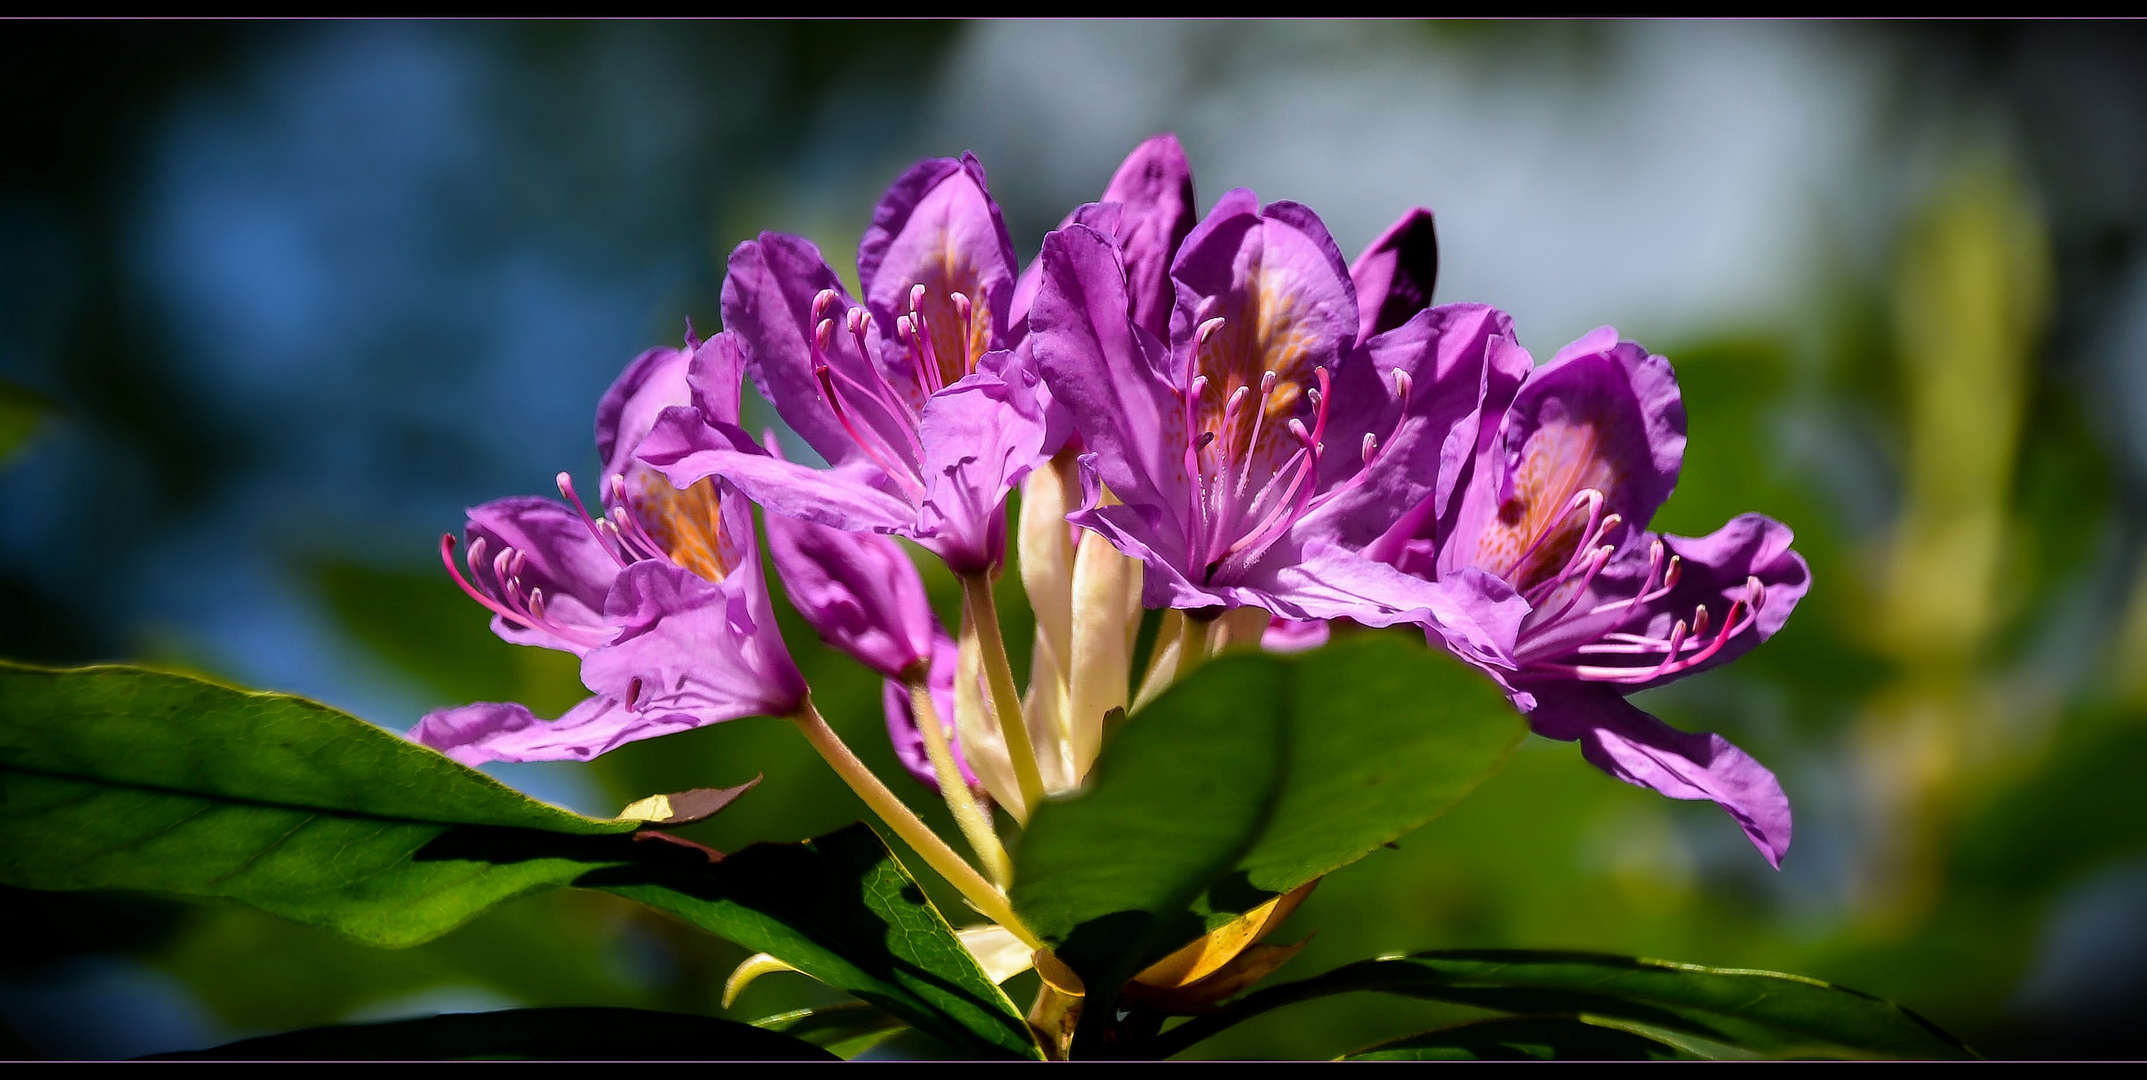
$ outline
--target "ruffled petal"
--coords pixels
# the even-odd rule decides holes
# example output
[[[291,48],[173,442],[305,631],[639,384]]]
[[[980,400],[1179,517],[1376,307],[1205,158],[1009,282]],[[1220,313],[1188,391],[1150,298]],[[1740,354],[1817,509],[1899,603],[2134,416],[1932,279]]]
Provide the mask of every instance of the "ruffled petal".
[[[898,179],[884,196],[859,246],[858,269],[866,306],[883,328],[893,328],[895,318],[909,311],[912,287],[925,285],[923,311],[942,365],[942,383],[951,384],[967,373],[967,362],[985,352],[1006,347],[1009,311],[1016,280],[1016,258],[998,207],[990,196],[984,170],[973,154],[957,159],[936,159],[919,163]],[[960,327],[951,294],[964,294],[982,316]]]
[[[1669,362],[1631,343],[1621,343],[1607,326],[1560,351],[1556,360],[1528,375],[1507,411],[1488,461],[1480,460],[1454,526],[1454,550],[1442,553],[1442,564],[1474,565],[1508,577],[1525,590],[1563,568],[1586,531],[1589,514],[1574,507],[1575,496],[1591,489],[1604,495],[1603,513],[1621,516],[1623,546],[1631,548],[1674,486],[1685,446],[1685,416]]]
[[[1351,549],[1367,549],[1382,561],[1392,561],[1396,546],[1423,526],[1421,519],[1449,501],[1473,451],[1493,346],[1513,333],[1507,314],[1482,304],[1455,304],[1419,312],[1403,326],[1373,338],[1363,349],[1370,363],[1356,363],[1335,379],[1330,407],[1328,463],[1322,469],[1323,488],[1334,492],[1295,526],[1302,537],[1322,536]],[[1367,433],[1377,441],[1375,457],[1364,465],[1357,445]],[[1397,390],[1398,378],[1411,386],[1405,404]]]
[[[699,726],[695,718],[685,714],[635,713],[613,699],[599,695],[586,699],[555,721],[541,720],[522,704],[484,702],[431,712],[407,733],[408,739],[438,750],[457,761],[473,767],[490,761],[519,762],[568,760],[587,761],[627,743]]]
[[[1623,697],[1604,688],[1571,684],[1529,684],[1539,703],[1527,718],[1536,732],[1551,738],[1580,741],[1585,759],[1618,779],[1681,800],[1705,799],[1717,803],[1734,819],[1771,865],[1777,868],[1791,843],[1792,821],[1788,799],[1774,773],[1717,734],[1681,732],[1627,702]]]
[[[1346,348],[1355,342],[1359,311],[1354,287],[1332,238],[1314,212],[1296,203],[1278,202],[1260,208],[1252,191],[1241,189],[1226,194],[1181,245],[1171,271],[1177,289],[1170,336],[1175,371],[1191,360],[1198,326],[1208,319],[1222,317],[1226,321],[1200,349],[1199,371],[1209,378],[1202,409],[1216,416],[1239,386],[1258,386],[1264,373],[1272,370],[1283,384],[1313,387],[1315,367],[1337,370]],[[1293,409],[1297,397],[1286,392],[1277,394],[1274,409]]]
[[[1369,245],[1349,269],[1359,302],[1359,343],[1400,326],[1430,305],[1438,267],[1438,252],[1432,211],[1418,206],[1404,213],[1389,229]]]
[[[1006,495],[1038,461],[1046,434],[1034,371],[1009,353],[988,354],[977,372],[935,395],[926,404],[920,430],[925,449],[926,493],[917,519],[916,538],[939,554],[957,573],[981,571],[997,565],[1003,559]]]
[[[691,717],[693,727],[753,715],[789,715],[801,704],[807,688],[781,640],[770,611],[741,583],[715,584],[667,563],[651,560],[635,564],[621,574],[607,605],[607,614],[622,627],[618,641],[583,658],[582,678],[592,691],[619,701],[629,713]]]

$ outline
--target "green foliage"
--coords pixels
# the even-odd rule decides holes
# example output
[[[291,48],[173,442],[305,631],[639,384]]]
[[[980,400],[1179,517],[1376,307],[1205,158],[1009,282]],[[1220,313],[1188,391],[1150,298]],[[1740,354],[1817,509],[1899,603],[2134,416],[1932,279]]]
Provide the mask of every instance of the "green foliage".
[[[863,1003],[853,1002],[814,1009],[804,1009],[753,1020],[753,1026],[804,1040],[848,1060],[908,1030],[908,1026],[899,1019]]]
[[[1709,968],[1654,960],[1583,953],[1477,950],[1427,953],[1350,964],[1317,977],[1255,992],[1220,1014],[1197,1018],[1159,1037],[1152,1049],[1164,1055],[1179,1051],[1235,1023],[1283,1005],[1343,993],[1371,991],[1530,1015],[1574,1015],[1660,1032],[1650,1037],[1697,1056],[1877,1058],[1964,1058],[1974,1053],[1921,1017],[1891,1002],[1816,980],[1771,972]]]
[[[568,883],[586,869],[586,852],[494,861],[454,856],[474,838],[549,835],[595,842],[633,830],[633,823],[592,820],[536,802],[491,779],[362,721],[296,697],[241,692],[183,676],[112,667],[58,672],[8,666],[0,672],[0,782],[5,784],[0,872],[9,883],[44,889],[116,888],[238,900],[273,913],[326,926],[378,945],[409,945],[437,936],[500,901],[535,888]]]
[[[486,1058],[558,1060],[833,1060],[834,1054],[805,1040],[763,1028],[715,1018],[623,1008],[562,1007],[455,1014],[392,1022],[315,1028],[249,1039],[197,1052],[154,1055],[158,1060],[358,1060],[395,1061]]]
[[[660,909],[748,948],[774,953],[823,982],[858,995],[957,1047],[980,1053],[1034,1055],[1021,1015],[977,966],[931,903],[870,830],[857,825],[804,844],[759,844],[717,862],[704,850],[622,822],[586,818],[528,799],[483,775],[339,712],[289,696],[242,692],[181,676],[114,667],[62,672],[7,666],[0,675],[0,880],[39,889],[114,888],[239,901],[380,945],[407,945],[434,938],[505,898],[534,889],[569,884],[610,891]]]
[[[1368,634],[1299,659],[1236,653],[1211,662],[1131,719],[1098,759],[1087,794],[1039,807],[1016,851],[1015,907],[1090,987],[1091,1010],[1142,963],[1287,890],[1348,864],[1437,816],[1497,769],[1524,733],[1519,719],[1486,679],[1412,641]]]
[[[1674,1046],[1593,1016],[1504,1016],[1450,1026],[1397,1039],[1345,1056],[1348,1061],[1519,1060],[1658,1060],[1680,1057]]]

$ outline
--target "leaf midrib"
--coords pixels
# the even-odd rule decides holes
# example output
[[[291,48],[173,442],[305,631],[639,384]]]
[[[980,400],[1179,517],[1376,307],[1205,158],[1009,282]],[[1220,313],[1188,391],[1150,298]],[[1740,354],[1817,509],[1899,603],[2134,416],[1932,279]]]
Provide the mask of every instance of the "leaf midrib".
[[[342,818],[372,820],[427,826],[524,829],[534,831],[586,836],[615,835],[633,831],[638,822],[613,822],[573,814],[561,808],[549,808],[592,826],[608,826],[600,831],[577,833],[536,824],[453,819],[404,815],[368,810],[303,804],[258,797],[203,791],[144,782],[30,767],[0,761],[0,773],[16,773],[109,788],[121,788],[228,804]]]

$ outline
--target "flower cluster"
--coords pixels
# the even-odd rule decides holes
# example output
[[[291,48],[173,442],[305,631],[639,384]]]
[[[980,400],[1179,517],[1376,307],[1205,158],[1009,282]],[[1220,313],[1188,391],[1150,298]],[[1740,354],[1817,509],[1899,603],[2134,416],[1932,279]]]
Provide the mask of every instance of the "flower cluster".
[[[598,407],[599,503],[592,509],[561,473],[561,500],[510,498],[471,510],[460,561],[444,539],[447,567],[507,640],[576,653],[592,697],[554,722],[513,704],[481,703],[428,715],[410,735],[465,762],[588,759],[630,741],[756,714],[792,718],[869,804],[986,912],[1032,948],[1002,900],[1010,869],[990,819],[995,807],[1022,823],[1042,798],[1079,788],[1113,725],[1221,648],[1315,649],[1333,628],[1407,626],[1496,681],[1538,734],[1579,743],[1587,760],[1626,782],[1722,806],[1775,866],[1790,844],[1789,804],[1771,772],[1719,736],[1673,730],[1625,697],[1735,658],[1781,629],[1809,582],[1784,525],[1748,514],[1699,539],[1647,530],[1675,483],[1685,447],[1683,404],[1669,362],[1603,327],[1536,365],[1505,313],[1481,304],[1429,304],[1438,258],[1430,212],[1416,208],[1349,263],[1311,209],[1235,189],[1197,217],[1189,167],[1175,138],[1160,135],[1134,150],[1097,201],[1071,212],[1023,268],[975,157],[925,161],[894,182],[858,248],[855,297],[810,241],[766,232],[732,252],[722,294],[723,333],[635,359]],[[749,503],[762,508],[768,554],[790,600],[817,633],[885,678],[888,730],[907,769],[946,798],[990,883],[926,831],[825,727],[775,627]],[[1037,625],[1027,689],[1014,685],[990,587],[1007,560],[1009,493],[1022,491],[1013,540]],[[951,633],[935,616],[899,537],[939,558],[963,585],[962,617]],[[747,378],[820,461],[786,460],[772,436],[743,429],[738,405]],[[1133,677],[1134,639],[1145,608],[1165,612],[1148,670]]]

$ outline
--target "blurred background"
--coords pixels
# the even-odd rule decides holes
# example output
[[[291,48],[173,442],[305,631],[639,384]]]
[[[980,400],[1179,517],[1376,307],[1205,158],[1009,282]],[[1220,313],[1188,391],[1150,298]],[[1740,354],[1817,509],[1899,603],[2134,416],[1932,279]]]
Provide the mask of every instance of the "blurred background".
[[[1572,746],[1531,739],[1508,768],[1443,820],[1329,879],[1284,932],[1318,934],[1285,977],[1377,953],[1455,946],[1576,947],[1808,973],[1902,1001],[1992,1054],[2134,1056],[2147,970],[2147,180],[2147,36],[2136,25],[1571,23],[369,23],[12,24],[0,51],[0,656],[57,665],[128,659],[316,697],[398,730],[445,703],[516,697],[551,715],[578,696],[571,658],[501,645],[438,569],[433,545],[466,505],[594,473],[594,401],[637,351],[714,325],[723,257],[763,227],[809,235],[845,270],[879,191],[916,158],[977,151],[1025,259],[1142,136],[1174,129],[1192,157],[1203,209],[1229,187],[1310,203],[1352,254],[1410,204],[1436,210],[1443,256],[1436,298],[1503,306],[1538,357],[1603,322],[1671,357],[1683,384],[1692,440],[1681,483],[1657,527],[1698,534],[1749,508],[1792,523],[1816,584],[1785,633],[1739,664],[1652,694],[1645,704],[1687,729],[1720,731],[1778,770],[1797,811],[1796,847],[1774,873],[1717,810],[1628,788],[1586,766]],[[563,892],[507,905],[427,947],[380,952],[241,909],[7,890],[0,972],[0,1056],[124,1056],[327,1022],[528,1004],[622,1004],[712,1012],[738,951],[610,898]],[[785,725],[745,721],[620,751],[590,766],[509,766],[498,775],[542,797],[601,814],[649,792],[768,779],[695,837],[720,848],[817,834],[861,812]],[[1293,1007],[1200,1047],[1211,1056],[1330,1056],[1452,1015],[1425,1003],[1359,997]],[[875,681],[790,626],[824,709],[888,772]],[[828,998],[800,976],[757,982],[729,1014],[748,1018]]]

